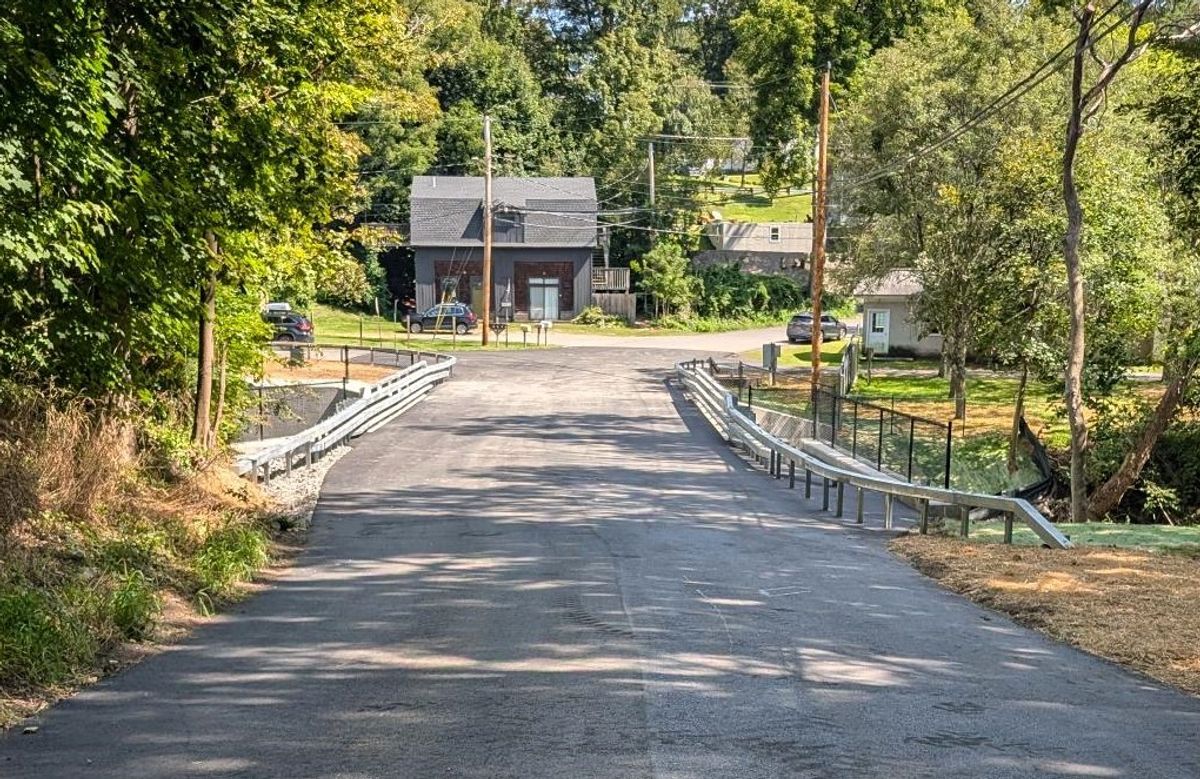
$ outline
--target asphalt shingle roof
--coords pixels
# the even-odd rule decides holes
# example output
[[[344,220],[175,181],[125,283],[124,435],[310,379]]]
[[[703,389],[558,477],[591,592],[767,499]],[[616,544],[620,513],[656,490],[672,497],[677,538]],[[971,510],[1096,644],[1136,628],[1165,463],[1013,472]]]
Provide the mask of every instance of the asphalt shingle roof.
[[[596,244],[597,206],[593,179],[560,177],[532,178],[494,177],[492,188],[493,202],[497,212],[512,211],[524,214],[524,246],[592,247]],[[483,177],[418,176],[413,179],[410,201],[412,246],[481,246]]]

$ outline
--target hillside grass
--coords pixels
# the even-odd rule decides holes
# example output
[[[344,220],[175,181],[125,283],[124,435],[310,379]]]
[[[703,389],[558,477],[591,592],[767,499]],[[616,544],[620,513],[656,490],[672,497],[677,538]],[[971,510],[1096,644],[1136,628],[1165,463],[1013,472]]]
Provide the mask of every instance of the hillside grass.
[[[17,392],[4,392],[4,413],[9,423],[0,433],[0,600],[0,726],[6,726],[77,687],[114,670],[197,615],[207,615],[243,594],[245,584],[273,560],[272,508],[253,486],[216,467],[183,464],[186,432],[159,429],[154,421],[138,417],[102,416],[76,400],[55,404]]]
[[[762,191],[759,175],[747,173],[743,187],[742,178],[739,174],[706,178],[701,185],[700,199],[712,211],[719,212],[722,218],[733,221],[758,222],[801,222],[809,220],[812,213],[812,194],[789,194],[785,192],[772,198]]]

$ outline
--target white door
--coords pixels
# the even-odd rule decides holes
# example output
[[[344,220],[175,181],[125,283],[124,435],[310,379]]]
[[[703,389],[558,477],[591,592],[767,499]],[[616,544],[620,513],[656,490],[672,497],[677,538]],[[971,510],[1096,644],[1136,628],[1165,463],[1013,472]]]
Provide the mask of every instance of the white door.
[[[865,346],[872,349],[876,354],[887,354],[889,349],[890,323],[890,311],[886,309],[866,309],[865,314],[866,331]]]
[[[529,278],[530,319],[536,321],[547,319],[556,321],[559,317],[559,280],[555,278]]]

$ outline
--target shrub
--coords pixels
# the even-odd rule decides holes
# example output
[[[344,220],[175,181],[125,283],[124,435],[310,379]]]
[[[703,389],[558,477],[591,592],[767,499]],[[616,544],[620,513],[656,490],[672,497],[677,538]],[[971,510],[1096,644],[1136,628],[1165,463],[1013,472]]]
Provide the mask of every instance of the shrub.
[[[583,309],[571,322],[582,325],[604,328],[621,326],[625,324],[625,320],[621,317],[605,313],[599,306],[592,305]]]

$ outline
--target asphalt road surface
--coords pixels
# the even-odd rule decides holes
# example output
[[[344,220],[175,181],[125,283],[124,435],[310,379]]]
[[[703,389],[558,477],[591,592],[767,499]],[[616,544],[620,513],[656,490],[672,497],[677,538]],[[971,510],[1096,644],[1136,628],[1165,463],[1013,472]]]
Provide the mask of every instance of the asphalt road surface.
[[[281,581],[175,646],[45,713],[35,735],[11,732],[0,741],[0,777],[486,777],[627,779],[641,777],[1200,777],[1200,702],[1046,639],[940,589],[886,552],[884,533],[843,524],[732,455],[666,383],[670,352],[563,349],[536,353],[467,356],[453,381],[400,420],[361,441],[329,474],[310,547]]]

